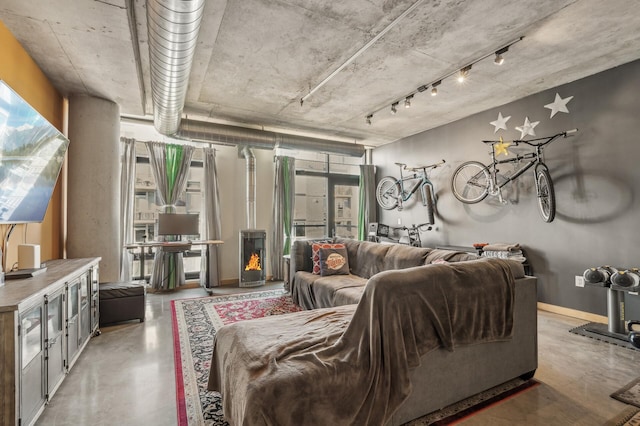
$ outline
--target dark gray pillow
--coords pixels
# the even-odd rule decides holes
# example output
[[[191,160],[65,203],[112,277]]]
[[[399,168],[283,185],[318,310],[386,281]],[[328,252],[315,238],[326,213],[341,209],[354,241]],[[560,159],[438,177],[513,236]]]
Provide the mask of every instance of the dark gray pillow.
[[[349,267],[347,249],[343,247],[341,248],[319,248],[320,264],[320,276],[341,275],[349,275]]]

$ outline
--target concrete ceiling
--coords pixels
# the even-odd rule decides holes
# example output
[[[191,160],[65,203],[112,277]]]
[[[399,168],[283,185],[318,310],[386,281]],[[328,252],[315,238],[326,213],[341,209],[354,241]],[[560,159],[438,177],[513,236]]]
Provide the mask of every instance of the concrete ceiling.
[[[189,118],[372,145],[381,145],[640,58],[640,0],[473,0],[422,0],[415,9],[302,104],[299,100],[417,1],[413,0],[245,0],[239,1],[207,0],[190,79],[184,112]],[[3,0],[0,6],[0,18],[63,95],[85,94],[117,101],[123,115],[152,116],[145,0],[67,0],[45,1]],[[468,82],[461,86],[451,77],[441,83],[437,97],[428,96],[429,90],[415,95],[410,109],[400,108],[396,115],[390,114],[390,105],[423,86],[449,74],[487,54],[491,56],[473,65]],[[502,66],[493,64],[493,51],[521,36],[526,37],[511,47]],[[365,124],[366,115],[374,114],[371,125]]]

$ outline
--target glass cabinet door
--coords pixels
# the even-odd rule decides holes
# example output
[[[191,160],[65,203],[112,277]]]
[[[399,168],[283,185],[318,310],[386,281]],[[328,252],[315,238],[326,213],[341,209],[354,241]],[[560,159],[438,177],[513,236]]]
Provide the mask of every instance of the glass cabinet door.
[[[79,315],[79,292],[80,280],[75,280],[68,285],[67,312],[67,360],[71,363],[78,351],[80,342],[79,341],[80,336],[79,323],[80,322]]]
[[[36,356],[42,352],[43,348],[43,332],[42,323],[43,313],[42,306],[37,306],[24,313],[21,319],[22,333],[22,340],[21,344],[22,352],[22,366],[26,367]]]
[[[20,314],[20,358],[21,363],[20,386],[20,414],[23,424],[30,424],[36,414],[44,404],[46,396],[45,385],[44,335],[45,331],[44,316],[44,304],[41,303],[26,310]]]
[[[46,342],[47,364],[47,394],[51,397],[57,387],[64,377],[66,365],[66,348],[64,340],[64,292],[59,292],[51,296],[46,296],[46,307],[47,329]]]

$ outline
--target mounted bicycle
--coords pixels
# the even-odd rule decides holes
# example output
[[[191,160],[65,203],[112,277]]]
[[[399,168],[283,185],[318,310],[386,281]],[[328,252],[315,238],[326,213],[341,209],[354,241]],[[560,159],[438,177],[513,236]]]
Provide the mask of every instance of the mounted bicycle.
[[[510,143],[516,146],[523,144],[533,147],[536,151],[523,154],[517,154],[516,157],[503,160],[496,160],[495,144],[504,144],[503,140],[497,141],[483,141],[483,143],[491,144],[491,164],[487,166],[477,161],[471,161],[461,164],[453,173],[451,185],[454,196],[463,203],[472,204],[477,203],[485,199],[488,195],[497,196],[501,203],[505,203],[501,191],[504,186],[515,180],[532,167],[534,167],[535,186],[539,208],[544,222],[550,222],[554,220],[556,208],[553,183],[543,157],[543,151],[544,147],[560,137],[566,138],[570,134],[577,132],[577,129],[572,129],[551,136],[528,140],[515,140]],[[511,174],[506,176],[500,175],[502,180],[498,183],[498,165],[511,163],[520,165],[521,161],[525,163],[519,167]],[[506,152],[506,148],[504,145],[500,147]]]
[[[400,179],[389,176],[383,177],[378,184],[376,190],[376,196],[378,203],[383,209],[390,210],[397,207],[400,212],[403,208],[403,203],[407,201],[419,188],[422,198],[422,204],[427,207],[427,217],[430,224],[434,224],[435,191],[432,183],[428,177],[428,172],[445,164],[445,159],[440,162],[426,166],[409,168],[403,163],[395,163],[400,169]],[[410,189],[405,189],[405,181],[416,181]],[[404,177],[402,173],[403,169],[412,172],[412,175]]]

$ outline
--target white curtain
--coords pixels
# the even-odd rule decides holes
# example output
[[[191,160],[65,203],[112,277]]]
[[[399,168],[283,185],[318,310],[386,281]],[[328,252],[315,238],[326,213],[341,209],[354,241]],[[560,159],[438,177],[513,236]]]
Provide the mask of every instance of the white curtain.
[[[272,234],[270,239],[271,257],[271,267],[272,275],[274,280],[280,280],[284,279],[284,266],[283,255],[289,254],[290,250],[295,196],[295,158],[283,156],[275,156],[274,190],[274,197],[272,217]]]
[[[121,158],[121,185],[120,194],[121,198],[120,209],[120,229],[122,248],[120,267],[120,281],[131,281],[131,269],[132,255],[130,251],[123,246],[126,244],[134,242],[133,233],[135,181],[135,169],[136,165],[135,144],[135,139],[125,138],[121,138],[122,155]]]
[[[175,205],[180,195],[184,191],[188,177],[188,173],[194,149],[193,146],[168,144],[153,142],[145,142],[149,154],[150,164],[157,186],[158,203],[163,213],[176,213]],[[160,290],[174,289],[185,282],[185,278],[183,262],[183,256],[181,252],[165,252],[159,247],[155,253],[153,269],[150,282],[152,288]]]
[[[204,239],[213,240],[221,240],[221,213],[219,189],[215,156],[216,150],[212,148],[203,148],[203,155],[204,159],[203,168],[204,177],[203,200]],[[200,284],[206,288],[218,287],[220,284],[220,248],[215,245],[205,245],[202,249]]]

